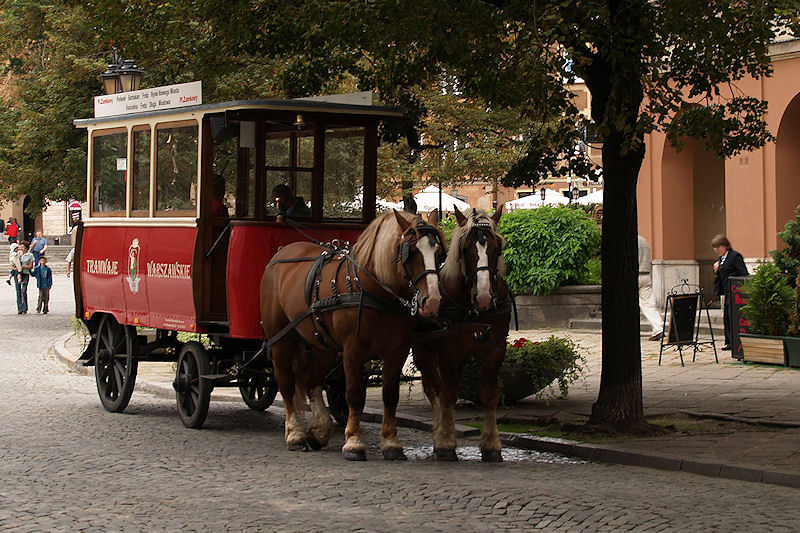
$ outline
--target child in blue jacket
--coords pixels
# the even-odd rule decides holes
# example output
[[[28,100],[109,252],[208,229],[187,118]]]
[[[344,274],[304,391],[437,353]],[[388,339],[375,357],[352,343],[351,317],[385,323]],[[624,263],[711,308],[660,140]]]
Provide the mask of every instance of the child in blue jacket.
[[[37,279],[37,286],[39,290],[39,294],[37,306],[37,313],[47,314],[49,311],[49,293],[52,286],[52,270],[46,265],[47,261],[46,257],[42,256],[39,259],[39,265],[34,268],[32,275]]]

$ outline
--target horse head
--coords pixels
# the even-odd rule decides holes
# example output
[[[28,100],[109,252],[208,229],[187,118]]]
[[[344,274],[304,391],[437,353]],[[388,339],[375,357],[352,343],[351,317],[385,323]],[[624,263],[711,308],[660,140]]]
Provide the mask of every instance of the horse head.
[[[421,316],[431,317],[437,314],[441,300],[438,274],[440,266],[446,255],[441,232],[438,227],[439,217],[438,210],[434,210],[425,222],[419,214],[412,221],[394,210],[394,215],[401,232],[398,240],[394,262],[399,265],[412,297],[412,313],[419,312]]]
[[[451,246],[457,246],[457,254],[452,259],[460,263],[459,270],[465,279],[470,291],[470,300],[478,311],[486,311],[495,303],[497,292],[497,283],[501,261],[503,239],[497,232],[497,228],[502,212],[502,204],[491,217],[482,209],[472,209],[468,216],[455,209],[455,214],[458,225],[453,237]]]

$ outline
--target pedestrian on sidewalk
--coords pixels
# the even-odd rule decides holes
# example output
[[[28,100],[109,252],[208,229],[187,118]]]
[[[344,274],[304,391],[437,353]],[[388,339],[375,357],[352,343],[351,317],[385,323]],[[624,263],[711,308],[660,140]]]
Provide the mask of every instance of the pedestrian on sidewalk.
[[[724,332],[725,341],[722,350],[731,350],[730,297],[730,288],[729,277],[734,276],[745,276],[749,274],[741,254],[732,249],[729,241],[724,234],[718,234],[711,240],[711,245],[719,259],[714,263],[713,268],[716,275],[714,280],[713,291],[714,295],[725,296],[722,304],[723,310]]]
[[[43,235],[42,231],[38,231],[35,234],[35,238],[31,242],[31,251],[34,256],[34,264],[37,265],[39,264],[39,258],[45,255],[46,250],[48,243],[46,239]]]
[[[33,255],[29,250],[29,243],[23,240],[19,243],[19,247],[21,254],[20,261],[21,265],[21,269],[17,277],[17,300],[18,314],[27,314],[28,309],[27,292],[28,283],[32,269],[34,268]]]
[[[70,277],[71,272],[74,259],[75,249],[73,246],[66,257],[65,262],[67,263],[67,267],[66,276]]]
[[[39,258],[39,265],[34,268],[33,275],[36,279],[39,292],[37,307],[37,313],[47,314],[49,311],[49,293],[53,282],[51,269],[47,265],[47,258],[43,256]]]
[[[13,280],[16,287],[17,277],[22,270],[20,261],[21,255],[19,251],[19,245],[16,243],[11,243],[9,253],[9,263],[11,268],[9,278],[6,280],[7,284],[11,285]]]
[[[18,234],[20,229],[15,218],[10,216],[6,230],[6,234],[9,243],[17,243]]]
[[[638,237],[639,283],[639,304],[640,310],[651,326],[651,334],[649,338],[650,341],[659,341],[663,336],[663,321],[660,313],[657,309],[652,288],[652,278],[651,249],[649,244],[645,238],[640,235]]]

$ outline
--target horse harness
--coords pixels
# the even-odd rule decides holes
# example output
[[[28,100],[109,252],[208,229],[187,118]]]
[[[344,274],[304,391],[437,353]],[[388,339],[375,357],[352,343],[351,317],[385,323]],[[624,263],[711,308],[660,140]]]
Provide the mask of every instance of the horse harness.
[[[404,239],[411,232],[407,231],[401,236],[394,262],[400,262],[413,297],[409,300],[397,294],[356,261],[350,252],[349,243],[342,243],[335,239],[328,243],[317,243],[324,248],[319,256],[275,260],[271,261],[266,268],[278,263],[313,262],[306,276],[304,291],[307,307],[305,311],[296,317],[277,333],[267,340],[262,350],[266,351],[274,344],[308,317],[313,317],[314,338],[324,346],[333,351],[339,351],[343,349],[333,341],[322,320],[322,313],[349,307],[358,307],[357,334],[360,333],[362,311],[364,307],[376,310],[395,313],[409,308],[412,316],[416,314],[419,290],[415,287],[418,281],[430,274],[438,275],[438,271],[427,269],[413,278],[407,270],[406,262],[410,256],[410,247],[417,241]],[[320,289],[324,266],[338,259],[339,263],[330,282],[332,295],[325,298],[320,298]],[[431,239],[432,245],[441,244],[437,230],[418,218],[413,234]],[[387,293],[394,299],[373,294],[365,290],[359,282],[358,271],[364,272]],[[345,271],[346,292],[340,292],[336,281],[344,267]]]

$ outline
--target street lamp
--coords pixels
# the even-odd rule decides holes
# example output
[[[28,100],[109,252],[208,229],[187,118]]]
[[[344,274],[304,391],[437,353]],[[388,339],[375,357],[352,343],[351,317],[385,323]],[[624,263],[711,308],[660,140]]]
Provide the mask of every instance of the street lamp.
[[[542,203],[543,204],[544,204],[546,197],[546,188],[542,187],[540,191],[540,195]]]
[[[138,90],[145,71],[137,66],[134,60],[126,60],[122,61],[115,50],[114,50],[112,63],[109,64],[107,70],[101,74],[101,78],[106,94],[113,94],[121,92],[126,92]]]

